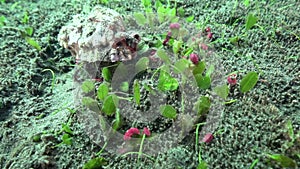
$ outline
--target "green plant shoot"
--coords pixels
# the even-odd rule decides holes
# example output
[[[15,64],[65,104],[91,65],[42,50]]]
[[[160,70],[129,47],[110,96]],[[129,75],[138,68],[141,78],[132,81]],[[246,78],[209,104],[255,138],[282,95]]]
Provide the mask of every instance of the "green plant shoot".
[[[118,99],[116,95],[109,95],[109,97],[108,95],[104,101],[102,108],[102,110],[105,114],[109,116],[114,114],[116,112],[118,103]]]
[[[139,59],[135,66],[135,72],[138,73],[142,71],[147,69],[149,65],[149,58],[147,57],[143,57]]]
[[[110,71],[109,68],[105,67],[102,69],[102,77],[103,77],[105,81],[110,82],[112,76]]]
[[[95,89],[94,84],[93,82],[89,80],[86,80],[82,83],[81,87],[82,91],[86,93],[88,93],[94,90]]]
[[[211,102],[208,97],[202,96],[201,97],[196,103],[194,108],[200,116],[203,114],[208,112],[211,105]]]
[[[118,108],[115,114],[115,119],[113,120],[112,127],[114,130],[118,130],[121,126],[122,125],[121,116],[119,111]]]
[[[136,81],[135,79],[133,88],[134,94],[134,99],[137,105],[140,105],[140,100],[141,96],[140,95],[140,87],[137,79]]]
[[[177,90],[177,89],[179,85],[178,81],[170,75],[170,74],[165,71],[161,70],[160,73],[158,87],[158,89],[164,92],[167,91],[172,91]]]
[[[34,40],[34,39],[29,37],[25,37],[26,42],[33,47],[39,51],[41,51],[42,50],[38,42]]]
[[[252,89],[256,84],[258,80],[258,74],[255,72],[248,72],[245,77],[241,80],[240,85],[240,90],[243,94],[244,93]]]
[[[143,13],[137,12],[138,13],[134,13],[134,16],[136,21],[140,26],[144,26],[147,22],[147,20]]]
[[[177,112],[175,108],[174,108],[170,105],[164,105],[160,107],[160,111],[162,115],[163,116],[170,119],[175,119],[177,115]]]
[[[218,86],[213,89],[214,92],[219,96],[224,99],[226,99],[229,93],[229,89],[227,85],[225,83],[224,85]]]
[[[273,155],[267,154],[268,157],[274,160],[279,163],[282,167],[289,168],[295,168],[297,167],[296,162],[292,159],[284,155],[278,154],[271,154]]]
[[[163,49],[159,49],[158,51],[157,49],[157,54],[159,58],[167,64],[171,64],[171,63],[170,59],[167,54]]]
[[[181,59],[177,61],[174,65],[175,69],[174,70],[175,73],[182,73],[188,68],[189,64],[188,60],[184,59]]]
[[[102,83],[98,88],[97,94],[97,98],[102,101],[104,101],[105,98],[108,94],[109,90],[108,86],[104,83]]]
[[[258,20],[259,19],[252,14],[249,14],[247,17],[245,26],[246,30],[250,30],[256,23]]]

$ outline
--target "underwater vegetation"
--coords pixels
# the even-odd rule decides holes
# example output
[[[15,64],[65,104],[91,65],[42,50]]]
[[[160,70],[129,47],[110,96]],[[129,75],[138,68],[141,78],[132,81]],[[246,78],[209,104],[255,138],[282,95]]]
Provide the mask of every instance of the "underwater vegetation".
[[[144,0],[138,1],[103,0],[46,2],[8,1],[2,0],[0,14],[1,44],[0,48],[3,59],[1,66],[9,65],[0,72],[1,82],[0,86],[1,140],[0,168],[82,168],[86,169],[109,168],[160,168],[195,168],[199,169],[214,168],[296,168],[300,166],[299,99],[299,64],[300,29],[296,22],[297,15],[289,12],[296,9],[299,3],[295,1],[282,2],[276,1],[251,1],[247,0],[222,2],[204,1],[198,4],[194,1]]]

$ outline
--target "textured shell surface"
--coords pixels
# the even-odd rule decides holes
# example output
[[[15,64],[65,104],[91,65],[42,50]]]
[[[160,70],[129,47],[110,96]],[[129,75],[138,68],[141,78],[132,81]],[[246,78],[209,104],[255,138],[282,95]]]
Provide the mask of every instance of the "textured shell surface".
[[[77,59],[81,61],[90,62],[102,61],[111,62],[110,56],[109,54],[112,48],[114,41],[119,38],[118,36],[126,34],[125,30],[122,16],[114,10],[103,7],[97,6],[88,14],[79,14],[74,16],[71,22],[66,25],[62,27],[59,33],[58,38],[60,45],[69,50],[72,54]]]

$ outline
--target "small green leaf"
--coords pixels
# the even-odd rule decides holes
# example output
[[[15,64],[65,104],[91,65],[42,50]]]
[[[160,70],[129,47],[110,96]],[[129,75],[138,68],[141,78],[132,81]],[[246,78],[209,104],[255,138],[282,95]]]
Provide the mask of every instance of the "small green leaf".
[[[163,64],[159,69],[161,70],[159,71],[164,71],[168,73],[170,72],[170,66],[168,65]]]
[[[244,2],[243,2],[246,7],[248,7],[250,4],[250,0],[244,0]]]
[[[82,100],[82,104],[86,106],[88,106],[94,103],[95,102],[97,102],[95,100],[89,97],[83,97]]]
[[[120,128],[122,124],[120,123],[122,123],[121,120],[121,116],[119,110],[117,110],[115,116],[115,120],[113,122],[112,127],[115,131],[116,130]]]
[[[207,169],[208,167],[207,168],[207,163],[204,161],[202,161],[198,164],[197,169]]]
[[[200,62],[194,67],[193,71],[193,75],[201,74],[201,76],[205,69],[205,63],[206,62],[202,61]]]
[[[171,63],[170,60],[169,56],[167,54],[163,49],[158,49],[160,50],[156,50],[158,51],[156,52],[159,58],[167,64],[170,64]]]
[[[128,82],[122,82],[121,86],[120,87],[121,91],[126,92],[128,92],[129,88],[129,86]]]
[[[152,7],[151,6],[151,0],[141,0],[141,2],[144,8]]]
[[[194,76],[196,80],[198,87],[204,90],[208,89],[209,88],[211,84],[211,80],[209,76],[203,76],[200,74],[198,74]]]
[[[92,159],[88,161],[88,162],[84,164],[83,169],[102,169],[102,166],[104,166],[108,164],[106,160],[102,157],[99,157]]]
[[[62,124],[62,127],[63,131],[64,131],[69,134],[73,134],[72,130],[70,129],[69,125],[65,124]]]
[[[295,161],[292,159],[284,155],[278,154],[274,154],[272,155],[268,155],[268,157],[276,161],[283,167],[297,168],[295,167],[297,166]]]
[[[89,97],[83,97],[82,100],[82,104],[91,110],[96,112],[99,111],[98,102],[95,100]]]
[[[288,120],[286,124],[286,128],[287,128],[290,139],[293,141],[295,140],[295,134],[294,136],[293,126],[291,120]]]
[[[147,21],[149,26],[151,29],[152,30],[154,30],[154,24],[155,14],[152,12],[146,12]]]
[[[105,114],[109,116],[114,114],[116,111],[118,99],[117,96],[113,95],[110,95],[109,97],[108,95],[104,101],[102,108],[102,110]]]
[[[109,68],[105,67],[102,69],[102,77],[103,77],[105,81],[110,82],[111,78],[111,76],[112,76],[110,71]]]
[[[236,45],[236,43],[237,45],[240,38],[237,36],[233,37],[232,36],[229,40],[231,43]]]
[[[29,19],[28,12],[24,12],[24,14],[23,18],[21,22],[25,24],[28,23]]]
[[[181,47],[183,43],[184,42],[180,41],[174,40],[172,47],[173,47],[173,53],[176,54],[178,53],[181,48]]]
[[[33,38],[27,37],[25,37],[26,42],[33,47],[39,51],[41,51],[41,48],[37,41],[36,42]]]
[[[208,112],[211,105],[211,103],[208,97],[202,96],[201,97],[197,102],[196,101],[195,108],[197,112],[197,114],[201,116],[203,114]]]
[[[144,26],[147,22],[147,20],[143,13],[135,13],[133,14],[136,20],[139,25]]]
[[[177,112],[175,108],[174,108],[170,105],[162,105],[164,106],[160,106],[160,111],[162,115],[163,116],[167,118],[174,119],[176,118],[177,114]]]
[[[64,135],[63,133],[62,139],[64,144],[68,145],[72,145],[72,138],[69,134],[65,133]]]
[[[25,31],[28,36],[32,36],[33,32],[33,28],[31,27],[27,27],[26,26]]]
[[[136,81],[135,79],[134,83],[134,87],[133,85],[134,91],[134,99],[137,105],[140,105],[140,87],[137,79]]]
[[[257,163],[258,163],[259,159],[255,159],[257,160],[254,160],[249,168],[249,169],[253,169]]]
[[[6,17],[2,15],[1,17],[0,15],[0,27],[6,25],[7,21]]]
[[[184,56],[189,56],[193,51],[193,49],[191,48],[186,48],[188,49],[184,50],[183,54],[184,52]]]
[[[105,98],[108,94],[109,90],[108,86],[104,83],[102,83],[98,88],[97,94],[97,98],[102,101],[104,101]]]
[[[142,43],[138,43],[138,54],[142,54],[141,55],[146,52],[149,51],[149,45],[144,42],[140,42]]]
[[[139,59],[135,66],[135,72],[138,73],[142,71],[147,69],[149,66],[149,58],[147,57],[143,57]]]
[[[256,84],[258,80],[258,74],[255,72],[248,72],[245,77],[241,80],[240,85],[240,90],[243,94],[244,93],[252,89]]]
[[[158,7],[157,12],[159,22],[161,23],[165,21],[166,14],[166,10],[163,6],[159,6],[161,7]]]
[[[155,3],[155,8],[157,9],[162,6],[162,2],[161,4],[160,0],[156,0]]]
[[[105,131],[108,129],[108,125],[105,119],[107,118],[101,115],[99,115],[99,123],[101,127],[102,130]],[[109,127],[110,129],[110,124]]]
[[[215,68],[214,69],[214,65],[210,65],[207,71],[206,72],[206,76],[210,77],[213,72]]]
[[[94,83],[93,82],[89,80],[86,80],[82,83],[81,88],[83,92],[88,93],[94,90],[95,88],[94,87]]]
[[[188,22],[192,22],[194,19],[194,15],[190,15],[192,16],[187,17],[186,20]]]
[[[185,11],[183,7],[179,7],[181,8],[178,8],[177,13],[178,11],[178,16],[180,17],[184,17],[185,15]]]
[[[183,38],[187,35],[189,34],[189,33],[188,29],[184,28],[180,28],[178,35],[178,37],[182,39]]]
[[[167,8],[168,12],[169,17],[175,17],[176,15],[176,8],[170,8],[172,9],[168,9]]]
[[[188,68],[189,64],[188,60],[184,59],[181,59],[177,61],[174,65],[176,69],[174,69],[174,72],[178,73],[182,73]]]
[[[179,17],[174,17],[171,19],[171,23],[175,23],[179,22]]]
[[[161,70],[160,73],[158,87],[158,89],[165,92],[166,91],[172,91],[177,90],[177,89],[179,85],[178,81],[174,78],[168,73],[165,71]]]
[[[223,103],[226,104],[224,105],[229,104],[233,103],[237,101],[237,99],[232,99],[234,100],[230,100]]]
[[[254,14],[250,14],[247,16],[246,25],[245,26],[246,30],[250,30],[256,23],[258,19],[258,18],[253,15]]]
[[[217,95],[224,99],[226,99],[229,93],[229,89],[227,85],[225,83],[224,85],[215,87],[213,90]]]

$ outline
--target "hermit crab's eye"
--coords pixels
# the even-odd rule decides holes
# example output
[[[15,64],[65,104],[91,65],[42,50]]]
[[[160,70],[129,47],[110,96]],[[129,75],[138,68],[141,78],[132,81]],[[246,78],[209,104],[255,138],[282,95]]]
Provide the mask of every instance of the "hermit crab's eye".
[[[120,41],[116,43],[117,48],[118,47],[122,46],[122,42]]]
[[[135,39],[140,40],[140,36],[137,34],[135,34],[134,37]]]

